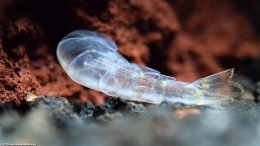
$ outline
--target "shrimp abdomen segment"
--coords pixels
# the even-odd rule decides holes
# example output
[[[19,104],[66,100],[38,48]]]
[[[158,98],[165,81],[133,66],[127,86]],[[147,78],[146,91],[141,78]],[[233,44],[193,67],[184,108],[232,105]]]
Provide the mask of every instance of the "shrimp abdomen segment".
[[[151,70],[148,72],[143,72],[143,71],[142,67],[132,64],[128,64],[130,65],[123,66],[119,68],[113,72],[109,72],[104,75],[100,81],[100,86],[106,94],[110,95],[111,96],[115,96],[120,97],[127,100],[131,100],[140,101],[158,104],[159,103],[163,100],[161,95],[162,87],[159,80],[160,76],[159,72]]]

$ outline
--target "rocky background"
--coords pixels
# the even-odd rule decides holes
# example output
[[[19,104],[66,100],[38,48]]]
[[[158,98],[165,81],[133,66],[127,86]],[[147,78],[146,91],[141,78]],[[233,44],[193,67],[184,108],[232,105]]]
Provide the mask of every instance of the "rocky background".
[[[260,124],[258,97],[260,93],[260,3],[256,0],[199,0],[193,1],[183,0],[48,0],[0,0],[0,143],[33,143],[44,145],[102,146],[133,145],[189,145],[196,146],[222,145],[228,146],[232,145],[241,146],[248,145],[259,146]],[[165,103],[157,106],[138,104],[108,97],[98,92],[83,87],[71,81],[59,64],[56,57],[56,48],[59,41],[68,33],[77,29],[87,29],[102,33],[112,38],[117,43],[120,53],[130,61],[138,64],[145,65],[160,71],[164,74],[173,76],[182,81],[193,81],[199,78],[230,68],[235,68],[239,75],[238,80],[245,88],[246,92],[243,98],[251,100],[239,100],[220,107],[216,110],[210,107],[189,107],[180,104],[172,105]]]
[[[217,0],[200,0],[196,1],[180,0],[162,0],[164,1],[152,0],[143,1],[137,0],[113,0],[109,1],[105,0],[36,0],[0,0],[0,101],[4,103],[13,101],[19,104],[25,97],[27,93],[32,93],[36,95],[55,96],[62,96],[81,101],[91,101],[95,103],[102,103],[104,99],[104,95],[84,88],[71,81],[64,72],[57,61],[56,54],[56,46],[63,36],[72,31],[78,29],[86,29],[103,33],[115,40],[119,48],[120,53],[133,62],[145,65],[158,70],[165,74],[177,77],[178,80],[187,81],[193,81],[200,77],[221,71],[227,68],[236,68],[238,73],[245,76],[253,82],[258,82],[260,74],[259,59],[260,54],[259,33],[260,23],[258,17],[260,12],[258,11],[259,2],[252,0],[227,1]]]

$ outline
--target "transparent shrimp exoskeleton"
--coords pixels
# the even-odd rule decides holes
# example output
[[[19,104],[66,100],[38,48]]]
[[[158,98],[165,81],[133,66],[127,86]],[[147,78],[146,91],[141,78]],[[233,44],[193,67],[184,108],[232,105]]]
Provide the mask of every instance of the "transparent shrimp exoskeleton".
[[[244,89],[236,82],[232,81],[232,77],[234,73],[234,69],[230,69],[190,83],[178,81],[173,77],[160,74],[160,72],[153,69],[128,62],[125,58],[118,53],[116,44],[110,39],[102,35],[95,32],[83,30],[79,30],[71,33],[61,40],[57,49],[57,56],[61,65],[68,75],[76,82],[84,86],[104,93],[108,95],[128,100],[140,101],[149,103],[158,104],[164,101],[174,103],[178,102],[186,104],[203,105],[212,105],[222,103],[233,98],[241,95]]]

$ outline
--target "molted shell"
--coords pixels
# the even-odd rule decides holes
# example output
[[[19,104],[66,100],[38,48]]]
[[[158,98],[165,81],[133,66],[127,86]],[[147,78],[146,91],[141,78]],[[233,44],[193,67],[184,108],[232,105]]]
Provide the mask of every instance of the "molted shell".
[[[97,33],[89,31],[79,30],[80,31],[75,31],[67,35],[58,45],[57,54],[59,62],[70,77],[76,82],[86,87],[100,91],[108,95],[123,98],[129,100],[142,101],[157,104],[163,101],[166,101],[174,103],[179,102],[187,104],[204,105],[216,104],[225,102],[243,93],[243,88],[238,83],[230,81],[235,70],[231,69],[198,80],[192,83],[176,81],[175,78],[160,74],[160,72],[150,68],[130,63],[117,52],[117,47],[113,41]]]

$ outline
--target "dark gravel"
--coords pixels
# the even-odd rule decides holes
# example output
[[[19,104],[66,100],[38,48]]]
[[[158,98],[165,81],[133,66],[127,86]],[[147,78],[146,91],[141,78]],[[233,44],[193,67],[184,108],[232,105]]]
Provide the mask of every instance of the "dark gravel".
[[[36,143],[39,145],[53,145],[58,146],[69,145],[82,146],[80,145],[95,146],[117,146],[126,145],[137,146],[144,145],[155,146],[160,145],[169,146],[173,145],[186,146],[230,146],[234,145],[239,146],[249,145],[255,146],[259,146],[260,128],[260,108],[259,104],[251,100],[237,100],[219,107],[202,107],[186,106],[182,104],[175,104],[163,103],[159,106],[153,105],[144,105],[131,102],[127,102],[116,98],[110,98],[102,105],[95,106],[90,103],[86,103],[82,104],[71,102],[61,97],[40,97],[30,103],[26,102],[18,107],[11,103],[10,104],[0,105],[0,142],[11,143]],[[175,113],[183,109],[187,110],[192,109],[198,109],[202,112],[199,114],[189,114],[181,118]]]

